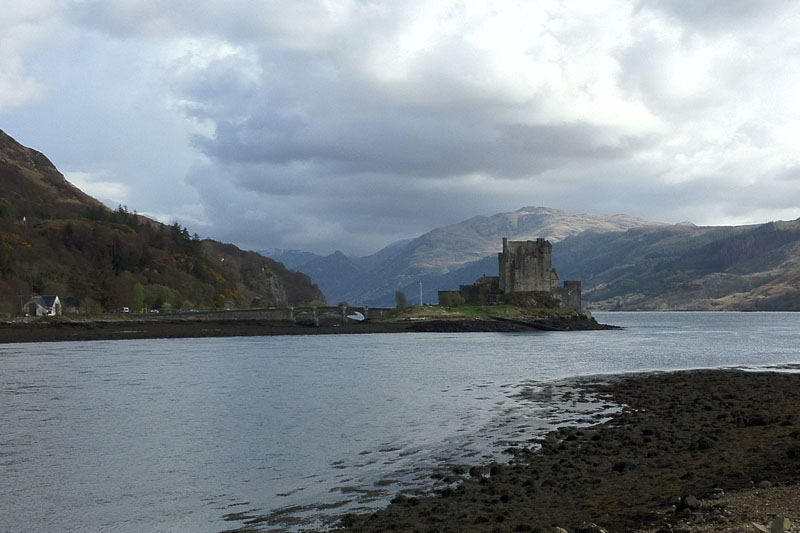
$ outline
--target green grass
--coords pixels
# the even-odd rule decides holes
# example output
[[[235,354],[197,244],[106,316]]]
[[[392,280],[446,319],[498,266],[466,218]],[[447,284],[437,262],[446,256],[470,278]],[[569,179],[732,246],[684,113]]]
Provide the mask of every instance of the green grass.
[[[390,321],[401,320],[459,320],[472,318],[493,317],[509,318],[513,319],[532,318],[550,316],[569,315],[575,312],[571,309],[537,308],[528,308],[509,305],[483,306],[467,305],[447,308],[440,306],[413,306],[400,310],[396,310],[386,319]]]

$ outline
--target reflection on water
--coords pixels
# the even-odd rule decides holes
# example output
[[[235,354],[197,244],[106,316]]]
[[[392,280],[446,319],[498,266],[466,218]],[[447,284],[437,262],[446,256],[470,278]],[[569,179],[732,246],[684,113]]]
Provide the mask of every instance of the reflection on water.
[[[532,445],[553,425],[594,422],[610,408],[576,392],[566,377],[657,369],[730,366],[797,365],[800,314],[621,313],[598,315],[599,320],[627,327],[618,331],[535,334],[413,334],[88,342],[0,346],[0,530],[216,531],[238,528],[252,521],[255,527],[291,529],[326,524],[325,519],[353,509],[380,506],[399,491],[411,491],[454,483],[469,470],[457,466],[508,459],[503,452],[509,445]]]

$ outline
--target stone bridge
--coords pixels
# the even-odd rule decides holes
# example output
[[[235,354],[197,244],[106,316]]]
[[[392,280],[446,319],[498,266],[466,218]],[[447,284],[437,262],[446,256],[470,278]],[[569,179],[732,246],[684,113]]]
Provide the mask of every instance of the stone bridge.
[[[364,320],[380,318],[386,315],[392,309],[378,308],[370,308],[366,306],[343,306],[339,307],[329,306],[317,306],[315,307],[298,307],[288,308],[289,314],[288,319],[297,323],[319,326],[324,325],[344,324],[350,322],[359,322],[361,318],[348,318],[355,316],[362,315]]]

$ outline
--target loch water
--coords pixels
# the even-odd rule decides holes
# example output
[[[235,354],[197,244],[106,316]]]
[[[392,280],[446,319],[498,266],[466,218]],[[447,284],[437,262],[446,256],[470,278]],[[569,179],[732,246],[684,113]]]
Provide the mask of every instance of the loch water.
[[[562,397],[575,377],[696,368],[734,367],[796,371],[800,366],[800,313],[596,313],[598,321],[623,326],[620,330],[558,333],[497,334],[493,333],[343,335],[0,344],[0,531],[175,531],[214,532],[245,527],[290,531],[329,526],[341,513],[384,506],[396,492],[430,489],[432,472],[456,464],[475,464],[502,459],[509,444],[531,442],[554,426],[601,420],[616,407]]]

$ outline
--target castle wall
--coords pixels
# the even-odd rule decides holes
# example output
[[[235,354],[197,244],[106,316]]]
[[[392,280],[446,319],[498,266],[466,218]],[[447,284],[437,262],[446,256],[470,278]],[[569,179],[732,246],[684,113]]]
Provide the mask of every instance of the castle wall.
[[[497,295],[499,291],[498,287],[499,281],[498,277],[490,277],[484,276],[471,285],[461,285],[459,291],[461,296],[468,305],[493,305],[497,303]]]
[[[575,309],[582,310],[581,281],[565,281],[562,287],[555,288],[552,294],[556,298],[567,305]]]

